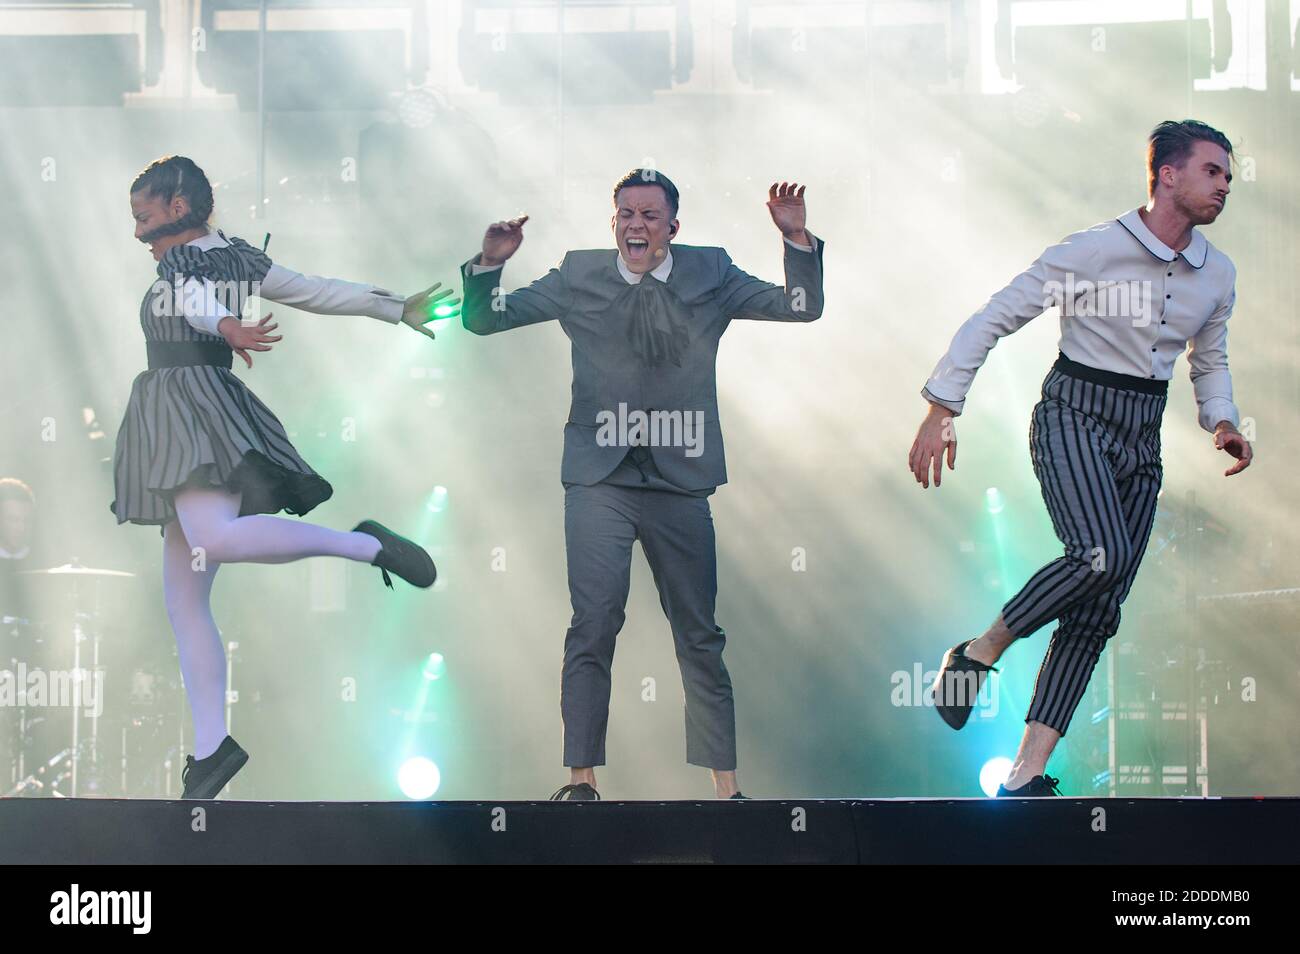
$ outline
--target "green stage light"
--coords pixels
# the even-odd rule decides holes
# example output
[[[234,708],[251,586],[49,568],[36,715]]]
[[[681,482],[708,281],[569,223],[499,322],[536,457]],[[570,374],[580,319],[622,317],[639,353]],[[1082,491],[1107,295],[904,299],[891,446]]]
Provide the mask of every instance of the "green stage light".
[[[991,487],[986,490],[986,509],[991,514],[998,514],[1002,512],[1004,508],[1004,499],[1000,491],[995,487]]]
[[[448,492],[446,487],[439,485],[432,490],[426,502],[426,508],[429,513],[440,513],[444,511],[448,502]]]
[[[433,652],[427,658],[424,664],[423,671],[423,676],[426,681],[434,681],[442,677],[445,673],[446,667],[444,658],[441,653]]]

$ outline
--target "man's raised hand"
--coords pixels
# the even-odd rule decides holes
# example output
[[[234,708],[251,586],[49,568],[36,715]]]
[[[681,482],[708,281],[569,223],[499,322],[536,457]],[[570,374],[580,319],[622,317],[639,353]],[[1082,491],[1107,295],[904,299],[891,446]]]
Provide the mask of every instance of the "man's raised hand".
[[[774,222],[784,237],[797,244],[812,245],[811,239],[804,232],[806,221],[806,208],[803,197],[807,186],[800,186],[796,183],[773,183],[769,189],[769,198],[767,205]]]
[[[501,265],[512,256],[523,241],[522,225],[529,219],[528,214],[510,220],[498,222],[489,226],[484,236],[479,264],[487,266]]]

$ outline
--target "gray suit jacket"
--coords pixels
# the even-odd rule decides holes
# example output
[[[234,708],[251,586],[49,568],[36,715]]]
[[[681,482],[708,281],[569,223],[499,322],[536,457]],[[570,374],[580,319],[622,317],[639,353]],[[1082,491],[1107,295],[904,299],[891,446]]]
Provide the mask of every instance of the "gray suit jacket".
[[[562,481],[592,486],[608,476],[626,455],[628,447],[608,442],[610,418],[620,414],[620,403],[629,411],[680,413],[704,424],[699,446],[649,446],[653,459],[664,479],[685,490],[700,490],[726,483],[725,458],[717,404],[715,361],[719,340],[732,318],[811,322],[821,315],[823,304],[822,269],[823,242],[814,236],[814,252],[805,252],[784,242],[785,288],[765,282],[738,269],[723,248],[671,245],[673,265],[666,285],[686,307],[689,341],[682,363],[647,367],[631,347],[628,330],[629,315],[618,314],[610,305],[630,287],[616,266],[618,252],[613,249],[568,251],[559,266],[524,288],[500,295],[501,269],[472,275],[469,267],[479,256],[462,265],[464,328],[479,335],[491,334],[547,320],[557,320],[572,343],[572,403],[565,428]]]

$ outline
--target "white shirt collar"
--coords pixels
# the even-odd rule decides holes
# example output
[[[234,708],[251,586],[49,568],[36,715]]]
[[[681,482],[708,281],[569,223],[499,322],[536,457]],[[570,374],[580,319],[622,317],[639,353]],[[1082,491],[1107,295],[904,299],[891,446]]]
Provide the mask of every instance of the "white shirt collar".
[[[220,234],[214,230],[207,233],[185,244],[199,248],[201,250],[206,251],[213,248],[224,247],[228,244]]]
[[[1192,266],[1199,269],[1205,264],[1208,242],[1197,229],[1193,228],[1189,245],[1180,253],[1175,252],[1161,241],[1144,223],[1137,208],[1117,218],[1117,221],[1139,240],[1150,253],[1165,262],[1171,262],[1180,254]]]
[[[652,276],[662,282],[666,282],[672,269],[673,261],[671,249],[667,249],[664,261],[650,272]],[[629,269],[620,252],[616,254],[617,267],[622,277],[630,284],[639,284],[642,277],[641,273],[634,273]]]

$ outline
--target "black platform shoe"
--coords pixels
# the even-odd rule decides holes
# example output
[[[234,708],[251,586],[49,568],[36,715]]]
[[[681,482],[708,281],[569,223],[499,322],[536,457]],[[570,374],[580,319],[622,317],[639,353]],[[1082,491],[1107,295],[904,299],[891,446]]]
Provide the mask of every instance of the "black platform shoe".
[[[563,786],[551,796],[549,800],[591,801],[600,800],[600,796],[594,787],[585,782]]]
[[[965,725],[989,671],[998,672],[996,668],[965,656],[965,648],[974,640],[968,640],[950,649],[944,656],[940,671],[934,683],[934,707],[941,717],[951,728],[958,730]]]
[[[185,799],[212,799],[221,791],[248,760],[248,755],[231,736],[226,736],[213,754],[203,759],[195,759],[193,755],[186,756],[186,763],[181,775],[184,789],[181,797]]]
[[[751,800],[749,796],[745,796],[742,792],[737,791],[737,792],[730,796],[729,795],[729,800]]]
[[[1008,790],[1000,784],[995,797],[1049,797],[1062,795],[1058,788],[1059,780],[1045,774],[1033,776],[1025,785],[1013,790]]]
[[[368,534],[378,539],[382,547],[371,565],[380,567],[385,585],[392,589],[390,571],[415,587],[427,588],[433,585],[437,576],[436,568],[430,555],[416,543],[395,533],[373,520],[363,520],[352,531]]]

